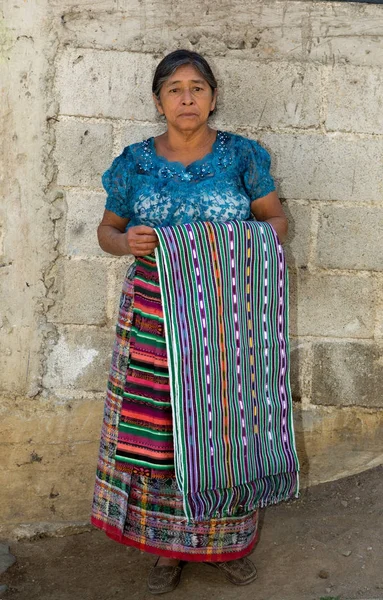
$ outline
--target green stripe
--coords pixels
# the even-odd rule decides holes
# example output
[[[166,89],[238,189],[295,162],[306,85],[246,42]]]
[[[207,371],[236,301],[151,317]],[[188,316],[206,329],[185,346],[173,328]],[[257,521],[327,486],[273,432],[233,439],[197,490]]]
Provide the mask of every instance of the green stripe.
[[[120,422],[119,427],[121,431],[128,432],[138,435],[144,433],[146,438],[148,437],[152,439],[161,438],[165,440],[172,439],[174,433],[170,432],[171,433],[157,431],[141,426],[137,427],[127,423]]]
[[[143,333],[138,329],[134,326],[132,326],[131,331],[134,332],[136,338],[139,339],[145,339],[149,340],[153,342],[159,347],[164,346],[162,347],[167,347],[164,339],[160,336],[155,334]]]
[[[152,405],[162,407],[169,407],[172,405],[168,402],[157,401],[147,397],[140,395],[135,395],[131,393],[123,392],[123,397],[141,401],[152,404]]]
[[[134,308],[133,311],[134,314],[138,314],[150,320],[157,321],[161,323],[165,322],[163,318],[156,315],[150,314],[152,313],[147,313],[144,311],[140,309],[136,308]]]
[[[172,468],[174,468],[174,463],[169,463],[165,465],[162,464],[150,463],[143,460],[139,460],[122,456],[117,453],[116,453],[115,457],[120,461],[128,463],[135,464],[143,466],[147,466],[149,468],[153,468],[157,470],[168,470]]]
[[[168,373],[165,373],[158,371],[154,368],[148,368],[140,365],[134,364],[134,370],[135,370],[147,373],[153,374],[160,377],[167,378],[169,377]]]

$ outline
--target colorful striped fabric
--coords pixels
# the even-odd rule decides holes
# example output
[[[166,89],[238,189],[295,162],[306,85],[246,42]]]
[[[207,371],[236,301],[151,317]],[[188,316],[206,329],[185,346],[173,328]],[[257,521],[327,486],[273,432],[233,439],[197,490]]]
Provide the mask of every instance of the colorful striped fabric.
[[[258,536],[258,510],[247,514],[239,508],[234,515],[225,518],[188,522],[183,509],[183,496],[178,488],[173,469],[170,477],[153,478],[145,474],[129,472],[129,463],[124,471],[121,467],[127,463],[115,461],[115,456],[122,405],[127,374],[130,360],[130,334],[135,317],[133,312],[137,266],[142,261],[150,266],[147,271],[149,279],[153,282],[153,273],[156,267],[152,257],[137,258],[128,269],[123,285],[105,402],[99,453],[93,499],[91,521],[94,526],[104,531],[111,539],[146,552],[182,560],[199,562],[210,561],[216,562],[236,559],[247,555],[252,551]],[[143,270],[138,277],[143,278]]]
[[[130,355],[124,388],[122,405],[118,428],[118,436],[115,457],[117,469],[134,474],[141,474],[149,477],[166,478],[174,476],[174,457],[169,379],[164,324],[158,273],[155,258],[150,256],[136,258],[136,271],[134,281],[133,321],[130,333]]]
[[[184,498],[184,510],[189,519],[201,519],[231,515],[240,507],[247,511],[289,498],[297,494],[299,469],[294,439],[288,361],[287,273],[282,248],[272,227],[267,223],[234,221],[225,223],[199,222],[157,229],[159,244],[156,253],[164,311],[173,415],[176,479]]]

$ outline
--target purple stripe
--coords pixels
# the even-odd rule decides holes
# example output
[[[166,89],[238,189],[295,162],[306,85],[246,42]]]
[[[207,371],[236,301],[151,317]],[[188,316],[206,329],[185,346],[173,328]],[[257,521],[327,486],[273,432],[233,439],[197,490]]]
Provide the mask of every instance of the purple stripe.
[[[255,448],[256,472],[261,475],[262,471],[261,452],[259,421],[259,402],[256,378],[256,368],[255,345],[256,337],[255,332],[256,322],[254,318],[255,307],[250,303],[250,312],[253,308],[253,314],[247,314],[252,323],[253,347],[249,349],[254,361],[251,367],[251,373],[253,384],[253,388],[254,408],[257,408],[257,415],[253,409],[253,426],[258,426],[258,433],[253,436]],[[247,259],[248,250],[250,249],[250,256],[245,265],[246,270],[246,308],[247,310],[247,303],[250,302],[252,294],[254,300],[254,293],[247,294],[247,284],[251,292],[255,289],[256,283],[255,276],[259,270],[255,268],[255,256],[254,249],[258,244],[257,238],[259,231],[257,226],[249,227],[250,237],[246,237],[247,245],[245,250]],[[249,267],[249,276],[247,273]]]
[[[198,294],[198,303],[199,311],[202,316],[203,342],[203,350],[204,362],[206,373],[206,386],[208,406],[208,421],[209,443],[210,454],[209,458],[210,462],[212,479],[212,486],[215,487],[216,483],[216,476],[213,455],[214,457],[214,449],[212,437],[212,418],[211,395],[211,376],[210,359],[208,351],[207,330],[207,318],[204,299],[202,291],[201,271],[198,263],[196,245],[193,233],[191,229],[190,225],[186,224],[186,228],[188,232],[189,239],[192,252],[192,257],[197,284]]]
[[[257,339],[260,342],[263,338],[263,317],[264,311],[260,309],[264,305],[265,285],[263,268],[259,268],[254,271],[253,275],[254,283],[258,292],[258,305],[255,306],[256,311]],[[261,234],[261,227],[258,223],[254,224],[254,229],[256,236],[256,247],[259,251],[258,258],[261,262],[263,244]],[[262,387],[258,392],[259,403],[264,406],[266,394],[265,386],[263,384],[265,377],[265,373],[263,377],[260,378],[260,384]],[[267,464],[267,472],[272,473],[271,460],[271,455],[267,452],[263,452],[262,446],[259,446],[260,450],[260,455]],[[267,423],[265,423],[265,418],[267,419],[267,413],[263,409],[262,413],[263,419],[261,423],[259,418],[260,436],[267,428]],[[260,470],[258,474],[259,478],[265,476],[265,469],[260,458]],[[263,370],[263,357],[259,357],[259,361],[260,369]],[[262,352],[262,343],[259,347],[259,352]]]
[[[267,426],[271,452],[273,452],[273,442],[271,432],[272,417],[271,412],[270,390],[269,387],[270,381],[269,376],[270,362],[270,358],[269,356],[270,350],[267,327],[267,317],[269,298],[269,288],[268,284],[269,270],[269,258],[267,250],[267,245],[263,227],[261,224],[260,229],[265,263],[264,274],[264,294],[262,315],[263,323],[263,331],[265,347],[265,364],[266,368],[265,373],[265,391],[268,410],[268,424]]]
[[[248,480],[249,474],[248,463],[247,444],[248,444],[245,425],[245,418],[243,402],[243,396],[241,372],[241,365],[240,334],[239,325],[238,302],[237,281],[235,269],[234,254],[234,238],[233,223],[227,223],[227,227],[229,232],[229,251],[230,267],[232,282],[234,313],[234,324],[236,353],[236,367],[238,383],[238,398],[240,410],[241,421],[242,439],[244,446],[244,461],[246,480]]]

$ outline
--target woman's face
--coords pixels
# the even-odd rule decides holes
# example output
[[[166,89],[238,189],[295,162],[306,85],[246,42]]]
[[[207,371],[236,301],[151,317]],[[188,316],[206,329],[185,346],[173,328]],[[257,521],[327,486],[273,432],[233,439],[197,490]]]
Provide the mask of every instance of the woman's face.
[[[216,102],[216,90],[213,92],[210,86],[197,69],[190,65],[185,65],[178,68],[161,87],[160,98],[153,97],[159,113],[165,115],[168,124],[181,131],[192,131],[197,129],[207,122],[210,112],[214,109]]]

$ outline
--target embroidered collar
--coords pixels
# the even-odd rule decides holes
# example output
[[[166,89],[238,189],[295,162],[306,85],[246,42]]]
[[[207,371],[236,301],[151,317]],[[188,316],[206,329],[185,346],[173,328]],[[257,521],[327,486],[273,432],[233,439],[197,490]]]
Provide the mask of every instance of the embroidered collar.
[[[227,145],[229,138],[229,134],[218,130],[216,139],[213,145],[212,151],[202,158],[197,160],[186,166],[180,162],[174,161],[170,161],[163,157],[156,154],[153,136],[140,143],[141,150],[138,162],[139,172],[157,172],[159,178],[166,179],[176,178],[183,181],[199,180],[214,174],[217,166],[225,168],[231,164],[232,159],[229,155]]]

